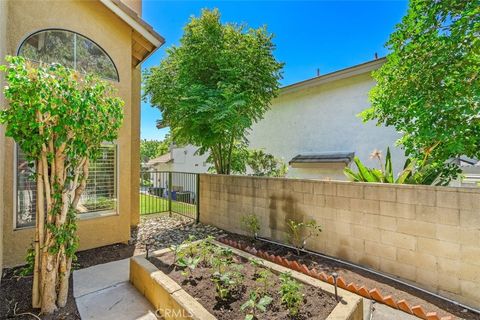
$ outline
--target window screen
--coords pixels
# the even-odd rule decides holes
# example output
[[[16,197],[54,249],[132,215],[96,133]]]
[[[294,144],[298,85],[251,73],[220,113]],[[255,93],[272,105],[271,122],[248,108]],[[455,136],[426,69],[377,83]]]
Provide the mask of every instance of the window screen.
[[[117,164],[116,145],[111,144],[101,146],[100,156],[94,161],[90,161],[89,172],[89,176],[87,180],[87,185],[77,208],[80,214],[84,213],[106,211],[116,211],[117,197],[117,188],[116,180]],[[28,162],[20,148],[17,148],[17,156],[16,167],[17,171],[16,192],[16,227],[20,228],[34,226],[36,213],[36,194],[35,169],[33,164]]]

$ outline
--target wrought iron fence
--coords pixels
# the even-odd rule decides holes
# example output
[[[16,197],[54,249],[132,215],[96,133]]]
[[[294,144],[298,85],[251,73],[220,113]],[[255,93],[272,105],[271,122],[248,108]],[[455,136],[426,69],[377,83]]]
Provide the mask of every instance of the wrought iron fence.
[[[197,173],[178,172],[141,170],[140,197],[140,215],[166,212],[179,214],[198,221],[199,213],[199,177]]]

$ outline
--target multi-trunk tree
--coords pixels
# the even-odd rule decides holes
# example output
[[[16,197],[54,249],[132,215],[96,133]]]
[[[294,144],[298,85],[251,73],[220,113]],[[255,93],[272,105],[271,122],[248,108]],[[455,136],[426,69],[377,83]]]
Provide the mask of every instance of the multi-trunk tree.
[[[276,61],[273,54],[274,46],[272,40],[273,36],[267,32],[266,28],[252,29],[242,25],[221,24],[219,10],[204,10],[200,18],[192,18],[185,28],[179,45],[168,49],[166,57],[159,66],[152,68],[146,73],[145,96],[150,98],[151,104],[161,110],[163,119],[160,127],[169,126],[176,142],[183,144],[192,144],[199,147],[199,153],[209,152],[216,172],[220,174],[229,174],[235,166],[235,149],[245,145],[246,133],[253,123],[261,119],[270,106],[270,101],[276,96],[283,64]]]
[[[67,301],[69,280],[72,263],[78,243],[76,232],[76,209],[86,185],[89,161],[96,158],[102,143],[115,140],[123,119],[123,103],[116,95],[116,91],[112,85],[91,75],[80,75],[76,72],[58,64],[46,65],[35,65],[20,57],[7,57],[7,65],[1,67],[7,83],[4,92],[8,105],[0,114],[0,122],[6,125],[6,135],[13,138],[28,159],[35,164],[36,176],[36,227],[34,247],[35,252],[32,299],[33,307],[41,308],[42,313],[48,314],[65,305]]]

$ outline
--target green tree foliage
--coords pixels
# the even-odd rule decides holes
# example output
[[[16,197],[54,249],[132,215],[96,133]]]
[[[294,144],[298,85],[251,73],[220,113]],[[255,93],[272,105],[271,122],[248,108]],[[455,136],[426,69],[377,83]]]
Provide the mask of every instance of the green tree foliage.
[[[253,171],[253,175],[256,176],[283,177],[287,174],[288,166],[284,162],[280,160],[260,149],[249,150],[247,164]]]
[[[446,160],[464,155],[471,157],[480,157],[480,83],[479,79],[480,63],[480,7],[477,0],[447,0],[437,1],[411,0],[407,14],[390,37],[387,46],[391,51],[385,64],[373,74],[377,84],[370,93],[371,107],[362,113],[364,121],[376,119],[378,123],[393,126],[404,136],[398,141],[405,149],[407,155],[421,160],[432,146],[436,146],[431,154],[432,164],[448,178],[454,178],[460,171],[452,164],[446,164]]]
[[[149,140],[143,139],[141,142],[140,148],[141,162],[145,163],[152,159],[160,156],[168,152],[171,143],[173,142],[170,135],[168,133],[163,140]]]
[[[115,140],[123,119],[123,103],[116,95],[116,90],[108,83],[92,75],[80,76],[77,72],[57,64],[34,66],[21,57],[7,57],[8,66],[1,66],[0,70],[5,72],[6,85],[4,93],[9,105],[0,114],[0,122],[6,126],[6,135],[13,138],[29,160],[35,163],[37,189],[36,204],[37,210],[35,240],[35,256],[32,298],[33,307],[41,307],[42,313],[52,313],[56,308],[65,306],[68,294],[68,285],[72,262],[78,243],[76,232],[76,210],[80,197],[85,189],[88,176],[89,160],[98,157],[102,142]]]
[[[261,119],[270,106],[270,102],[277,94],[282,65],[273,56],[274,45],[272,41],[273,36],[267,32],[265,27],[254,29],[241,25],[221,23],[219,10],[203,10],[201,17],[191,19],[184,29],[184,33],[179,46],[174,46],[167,51],[167,56],[159,66],[151,68],[145,75],[145,97],[150,98],[151,103],[162,111],[163,126],[170,126],[175,141],[200,147],[200,154],[209,151],[217,174],[230,174],[234,169],[234,148],[246,142],[246,131],[255,122]]]

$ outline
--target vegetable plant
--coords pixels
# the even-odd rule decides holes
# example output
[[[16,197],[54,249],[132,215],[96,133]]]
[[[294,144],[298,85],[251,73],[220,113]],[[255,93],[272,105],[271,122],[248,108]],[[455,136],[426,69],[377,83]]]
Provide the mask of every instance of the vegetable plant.
[[[280,279],[281,283],[280,290],[282,304],[286,306],[291,316],[296,316],[298,313],[300,308],[303,303],[304,298],[301,292],[303,286],[299,282],[293,279],[290,272],[287,272],[280,275]]]
[[[259,286],[256,290],[261,293],[265,293],[268,292],[268,289],[272,284],[273,283],[271,279],[273,278],[274,274],[268,269],[260,269],[262,270],[258,271],[256,280],[255,280]]]
[[[273,298],[267,295],[261,296],[256,291],[250,292],[249,298],[241,307],[241,311],[247,311],[247,315],[245,316],[245,320],[252,320],[256,318],[258,311],[265,312],[268,306],[273,300]]]
[[[231,291],[241,283],[243,279],[243,275],[240,271],[243,266],[235,264],[234,265],[230,265],[230,267],[222,272],[217,271],[213,273],[212,277],[212,281],[214,282],[216,290],[217,296],[220,300],[226,300],[230,295]]]
[[[184,268],[183,272],[182,270],[182,275],[191,278],[193,272],[197,266],[201,259],[200,255],[196,257],[188,256],[190,257],[183,257],[179,259],[178,258],[177,265],[180,267]]]
[[[251,237],[255,239],[257,237],[258,233],[260,230],[260,224],[259,220],[257,216],[253,214],[249,214],[242,217],[241,220],[242,227],[246,230]]]
[[[250,258],[249,261],[252,266],[254,269],[254,276],[256,276],[257,275],[259,270],[258,270],[262,265],[263,267],[263,261],[260,259],[254,258]]]
[[[211,266],[212,257],[215,251],[216,246],[211,241],[215,238],[212,236],[208,236],[208,237],[202,240],[198,245],[198,255],[200,256],[201,260],[202,263],[207,266]]]
[[[295,247],[298,255],[300,254],[300,250],[304,248],[308,239],[314,236],[318,236],[321,231],[321,227],[315,223],[317,221],[312,220],[308,222],[300,222],[293,220],[288,220],[287,223],[288,229],[289,227],[288,242]]]

